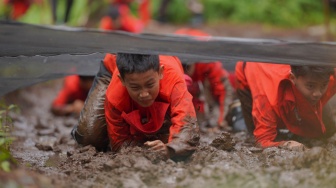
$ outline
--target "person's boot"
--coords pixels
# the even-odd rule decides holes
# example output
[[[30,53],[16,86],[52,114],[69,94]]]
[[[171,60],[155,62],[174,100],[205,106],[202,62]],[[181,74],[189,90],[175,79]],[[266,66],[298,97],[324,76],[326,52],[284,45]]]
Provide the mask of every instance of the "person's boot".
[[[229,126],[231,126],[234,132],[245,131],[247,131],[247,128],[244,119],[242,111],[241,104],[239,100],[236,100],[232,102],[229,107],[229,111],[226,117],[227,123],[228,121]]]

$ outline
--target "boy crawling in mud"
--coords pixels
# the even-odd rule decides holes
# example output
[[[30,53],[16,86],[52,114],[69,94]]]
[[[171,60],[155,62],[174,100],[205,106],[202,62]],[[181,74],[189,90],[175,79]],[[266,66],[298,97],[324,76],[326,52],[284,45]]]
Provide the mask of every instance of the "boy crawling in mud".
[[[332,67],[320,66],[299,66],[280,64],[274,64],[251,62],[238,62],[236,66],[236,75],[238,83],[237,90],[238,96],[241,101],[245,121],[250,133],[253,133],[257,143],[263,147],[278,146],[293,150],[304,150],[305,146],[297,140],[280,138],[279,130],[284,129],[289,131],[293,138],[321,138],[331,136],[336,130],[335,123],[332,117],[331,110],[326,103],[336,93],[335,72]]]
[[[103,149],[107,146],[108,138],[112,151],[119,151],[122,147],[135,146],[145,146],[156,152],[160,153],[165,157],[173,158],[186,157],[192,154],[199,142],[199,135],[195,112],[192,102],[192,97],[187,89],[182,67],[178,58],[170,56],[146,55],[119,53],[117,55],[107,54],[101,65],[100,70],[96,76],[93,86],[87,99],[79,121],[79,125],[72,130],[72,134],[78,143],[82,145],[92,145],[99,149]]]

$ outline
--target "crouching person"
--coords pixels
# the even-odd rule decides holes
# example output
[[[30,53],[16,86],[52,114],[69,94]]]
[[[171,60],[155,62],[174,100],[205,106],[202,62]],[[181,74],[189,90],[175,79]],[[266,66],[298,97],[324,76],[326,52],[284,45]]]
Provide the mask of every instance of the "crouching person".
[[[82,111],[78,126],[73,129],[72,134],[78,143],[82,145],[92,145],[103,151],[109,144],[112,151],[119,151],[122,147],[135,146],[146,146],[166,157],[175,159],[188,157],[194,152],[199,142],[199,134],[195,112],[192,101],[192,97],[187,89],[182,67],[178,58],[170,56],[145,55],[118,53],[117,55],[107,54],[96,77],[88,98]]]
[[[236,66],[237,88],[237,93],[242,105],[243,113],[246,124],[249,131],[254,134],[254,137],[259,145],[263,147],[279,146],[293,150],[305,150],[305,145],[299,141],[303,139],[326,138],[334,134],[336,130],[336,126],[332,116],[331,109],[327,102],[336,93],[335,72],[333,67],[321,66],[316,66],[275,64],[251,62],[239,62]],[[288,137],[281,137],[281,130],[285,130],[290,132]]]

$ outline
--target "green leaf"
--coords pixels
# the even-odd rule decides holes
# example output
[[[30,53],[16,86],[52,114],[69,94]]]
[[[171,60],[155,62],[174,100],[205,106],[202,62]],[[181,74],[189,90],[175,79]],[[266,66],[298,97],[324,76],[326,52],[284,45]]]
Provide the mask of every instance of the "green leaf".
[[[6,143],[6,139],[4,138],[0,138],[0,146]]]
[[[10,172],[10,163],[8,161],[4,161],[2,162],[1,163],[1,169],[6,172]]]
[[[9,105],[8,109],[10,110],[18,108],[17,107],[17,106],[13,104]]]

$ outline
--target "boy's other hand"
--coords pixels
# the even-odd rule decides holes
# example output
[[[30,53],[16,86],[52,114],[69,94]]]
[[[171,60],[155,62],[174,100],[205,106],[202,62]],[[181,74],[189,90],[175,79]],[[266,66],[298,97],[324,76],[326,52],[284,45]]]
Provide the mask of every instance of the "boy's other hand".
[[[169,157],[168,149],[166,145],[160,140],[156,140],[152,141],[148,141],[144,143],[144,145],[155,151],[156,151],[166,156],[167,157]]]
[[[294,151],[303,151],[307,150],[306,146],[301,143],[291,140],[289,141],[287,141],[282,144],[281,147],[284,148]]]

